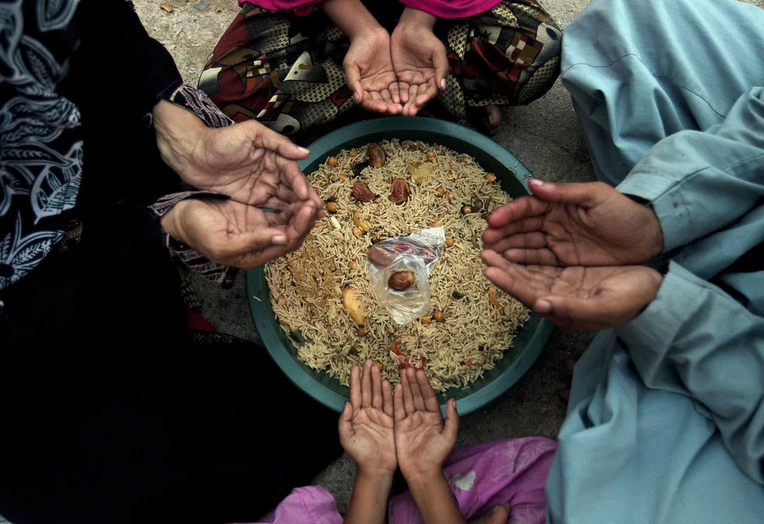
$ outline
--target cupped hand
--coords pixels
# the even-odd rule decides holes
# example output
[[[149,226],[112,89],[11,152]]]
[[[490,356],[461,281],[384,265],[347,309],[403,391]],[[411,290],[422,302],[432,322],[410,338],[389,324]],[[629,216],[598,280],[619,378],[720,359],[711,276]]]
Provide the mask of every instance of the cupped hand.
[[[627,323],[639,314],[655,298],[664,278],[656,271],[645,266],[571,267],[562,268],[549,266],[514,264],[492,250],[484,250],[481,257],[487,266],[484,270],[485,276],[497,286],[537,313],[566,329],[606,329]]]
[[[458,417],[454,400],[450,399],[446,406],[447,420],[444,422],[436,396],[432,387],[421,369],[408,368],[401,370],[401,383],[394,388],[395,443],[399,466],[406,480],[418,478],[429,478],[433,475],[441,475],[443,462],[455,445],[458,429]]]
[[[382,379],[379,369],[373,365],[373,360],[367,360],[364,366],[362,377],[358,367],[354,366],[351,371],[350,386],[350,400],[346,403],[339,420],[339,431],[341,445],[356,462],[360,471],[392,476],[397,467],[396,453],[394,437],[393,402],[391,387],[388,381]]]
[[[309,184],[295,161],[309,156],[309,151],[294,144],[287,138],[267,128],[258,122],[250,121],[222,128],[208,128],[192,113],[163,100],[154,109],[154,120],[157,133],[157,144],[164,161],[176,171],[184,182],[194,188],[226,195],[237,202],[282,211],[295,202],[311,200],[320,211],[323,205],[316,192]]]
[[[519,198],[495,211],[488,219],[488,226],[483,236],[484,248],[502,254],[506,260],[517,263],[556,266],[607,266],[644,263],[660,253],[663,247],[663,234],[656,216],[652,209],[637,203],[604,183],[557,184],[531,180],[528,185],[534,195]]]
[[[398,91],[398,84],[392,64],[390,50],[390,35],[382,27],[357,35],[353,40],[343,62],[343,66],[347,79],[348,87],[353,91],[356,102],[368,111],[394,115],[400,113],[402,108]]]
[[[316,206],[313,201],[293,203],[283,208],[280,213],[267,213],[256,207],[231,200],[203,199],[187,199],[175,205],[161,220],[162,226],[171,236],[195,249],[210,260],[226,265],[247,269],[261,265],[300,247],[305,238],[312,228],[318,215]]]
[[[394,30],[391,39],[391,50],[393,67],[398,80],[401,104],[404,104],[402,112],[404,116],[414,116],[445,87],[449,69],[445,46],[434,34],[429,27],[419,24],[399,23]]]

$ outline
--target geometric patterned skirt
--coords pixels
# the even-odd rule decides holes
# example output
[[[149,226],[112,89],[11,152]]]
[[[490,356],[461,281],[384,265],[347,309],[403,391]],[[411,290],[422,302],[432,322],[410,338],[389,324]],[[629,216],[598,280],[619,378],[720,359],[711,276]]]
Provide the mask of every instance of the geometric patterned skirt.
[[[221,38],[207,62],[198,84],[229,117],[238,122],[255,119],[277,132],[296,138],[313,133],[351,112],[357,105],[347,85],[342,63],[349,46],[349,39],[316,7],[308,16],[299,16],[290,11],[272,12],[247,3]],[[450,71],[446,88],[419,113],[466,124],[477,118],[481,107],[492,105],[502,106],[527,104],[547,92],[559,74],[562,31],[536,0],[503,1],[489,11],[469,18],[437,21],[434,31],[446,47]],[[385,29],[392,31],[403,8],[401,4],[390,10],[390,2],[370,2],[366,6]]]

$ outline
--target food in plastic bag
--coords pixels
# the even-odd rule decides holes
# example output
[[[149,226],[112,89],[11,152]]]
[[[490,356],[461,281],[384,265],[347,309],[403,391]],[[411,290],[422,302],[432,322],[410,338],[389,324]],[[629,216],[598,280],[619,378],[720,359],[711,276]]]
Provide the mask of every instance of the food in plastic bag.
[[[391,238],[375,244],[370,248],[367,254],[371,284],[377,298],[390,314],[397,324],[407,324],[421,317],[430,308],[429,272],[439,258],[439,251],[445,240],[443,227],[424,230],[408,236]]]

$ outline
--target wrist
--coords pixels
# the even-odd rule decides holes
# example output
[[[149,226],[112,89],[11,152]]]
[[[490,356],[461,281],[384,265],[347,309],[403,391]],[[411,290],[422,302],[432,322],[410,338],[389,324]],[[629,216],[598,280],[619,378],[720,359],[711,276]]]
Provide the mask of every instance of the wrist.
[[[184,173],[193,162],[194,153],[197,149],[202,133],[207,129],[204,123],[197,116],[169,101],[161,100],[154,106],[152,113],[158,148],[163,161],[182,177]]]
[[[425,28],[431,31],[437,21],[437,17],[427,12],[409,7],[406,7],[403,11],[399,19],[396,29],[399,27],[403,28],[404,27],[411,29],[418,27],[421,28]]]
[[[412,469],[401,467],[401,472],[407,482],[410,486],[426,486],[445,478],[441,466],[436,467],[420,468],[412,468]]]
[[[360,0],[326,0],[318,5],[337,27],[352,41],[359,37],[377,33],[381,31],[387,33],[385,30],[368,10]]]
[[[357,465],[357,469],[356,478],[377,485],[381,487],[387,484],[391,484],[394,476],[395,470],[390,471],[384,468],[374,468]]]

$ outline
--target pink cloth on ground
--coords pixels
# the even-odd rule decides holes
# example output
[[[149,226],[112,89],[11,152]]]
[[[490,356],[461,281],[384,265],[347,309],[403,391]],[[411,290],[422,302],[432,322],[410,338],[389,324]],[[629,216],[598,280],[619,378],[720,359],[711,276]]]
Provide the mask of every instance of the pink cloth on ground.
[[[499,4],[502,0],[399,0],[406,6],[427,12],[439,18],[449,19],[470,17],[489,10]],[[247,3],[252,3],[268,10],[277,11],[293,10],[297,15],[306,16],[319,1],[313,0],[239,0],[240,7]]]
[[[513,506],[509,524],[545,524],[546,508],[544,485],[557,447],[556,442],[545,438],[535,437],[505,440],[454,450],[448,458],[444,466],[444,471],[463,516],[468,519],[480,517],[500,503],[508,502]],[[333,496],[318,485],[294,489],[275,510],[261,519],[261,524],[342,524],[344,518],[338,513]],[[408,491],[390,500],[389,506],[389,524],[423,524],[415,502]]]

